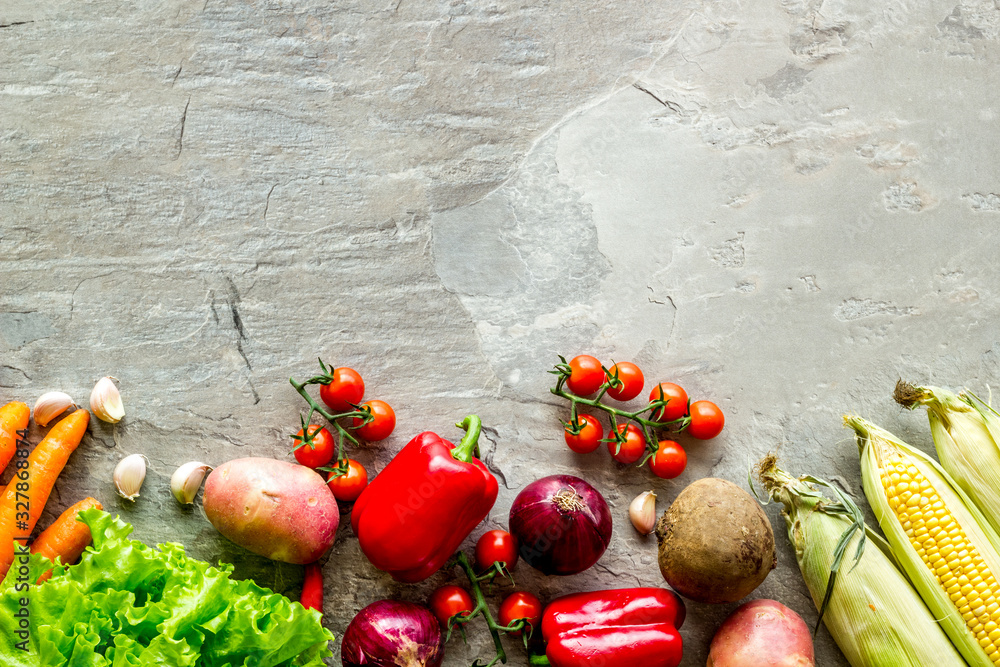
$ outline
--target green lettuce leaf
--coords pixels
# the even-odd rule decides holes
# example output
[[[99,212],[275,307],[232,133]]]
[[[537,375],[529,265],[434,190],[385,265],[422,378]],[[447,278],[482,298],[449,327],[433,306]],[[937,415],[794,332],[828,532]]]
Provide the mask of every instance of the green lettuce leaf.
[[[100,510],[88,509],[79,516],[91,528],[93,542],[75,566],[54,565],[38,555],[17,559],[0,586],[0,663],[7,667],[144,667],[167,665],[174,667],[322,667],[332,652],[328,646],[333,634],[321,626],[321,615],[252,582],[229,579],[234,567],[224,563],[219,568],[187,556],[180,544],[166,543],[155,549],[128,538],[133,527]],[[26,586],[48,569],[53,569],[52,577],[42,584]],[[28,610],[28,640],[21,635],[24,609]]]

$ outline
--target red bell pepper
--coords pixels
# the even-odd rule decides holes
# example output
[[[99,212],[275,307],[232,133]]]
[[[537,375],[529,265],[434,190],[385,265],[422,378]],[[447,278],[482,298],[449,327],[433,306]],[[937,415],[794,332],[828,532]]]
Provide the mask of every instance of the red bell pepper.
[[[461,543],[488,514],[497,499],[498,482],[477,457],[481,420],[473,414],[457,425],[467,431],[458,447],[430,432],[421,433],[409,442],[359,496],[352,511],[351,522],[363,552],[376,567],[391,574],[396,580],[407,583],[423,581],[439,570],[456,551]]]
[[[573,594],[556,599],[545,610],[541,625],[542,638],[546,643],[546,661],[553,667],[677,667],[682,657],[682,640],[678,632],[686,614],[683,602],[671,591],[660,588],[633,588]],[[543,664],[544,660],[532,660],[533,664]]]

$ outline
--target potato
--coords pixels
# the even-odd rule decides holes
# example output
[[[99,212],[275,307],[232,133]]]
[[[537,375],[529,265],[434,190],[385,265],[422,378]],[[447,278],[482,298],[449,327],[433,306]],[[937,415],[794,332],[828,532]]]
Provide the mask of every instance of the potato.
[[[208,519],[222,535],[246,549],[274,560],[298,564],[310,563],[319,559],[333,544],[339,521],[339,509],[333,494],[321,476],[312,469],[288,462],[265,458],[245,458],[230,461],[214,469],[205,483],[204,506]]]
[[[685,488],[657,523],[656,532],[659,543],[659,567],[666,581],[680,594],[697,602],[714,603],[729,603],[742,599],[756,588],[776,565],[773,531],[767,518],[756,501],[747,493],[731,482],[714,478],[703,478]]]
[[[756,667],[814,667],[814,646],[809,629],[799,615],[784,605],[774,600],[760,599],[746,603],[734,611],[719,628],[711,642],[707,667],[743,667],[749,665]]]

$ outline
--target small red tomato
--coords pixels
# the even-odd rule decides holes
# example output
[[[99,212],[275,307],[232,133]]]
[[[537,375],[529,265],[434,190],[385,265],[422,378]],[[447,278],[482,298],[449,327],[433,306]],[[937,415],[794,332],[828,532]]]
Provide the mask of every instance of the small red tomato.
[[[310,425],[308,429],[312,438],[309,444],[303,444],[303,430],[300,429],[293,439],[295,447],[294,456],[301,465],[312,468],[324,466],[332,460],[335,449],[333,437],[327,429],[316,425]]]
[[[337,413],[349,412],[354,409],[350,404],[359,404],[363,398],[365,386],[361,374],[350,368],[342,367],[333,370],[332,374],[333,380],[328,384],[320,385],[320,396],[323,402],[332,410]]]
[[[623,383],[616,388],[608,388],[607,395],[616,400],[621,401],[628,401],[639,395],[642,390],[644,383],[644,377],[642,371],[634,364],[630,362],[620,362],[611,367],[608,371],[607,377],[609,380],[617,375],[618,380]]]
[[[588,396],[596,392],[605,381],[604,372],[600,361],[591,355],[580,355],[573,358],[569,363],[571,374],[566,381],[567,388],[578,396]]]
[[[533,631],[537,628],[542,614],[542,605],[538,598],[530,593],[521,591],[512,593],[502,601],[499,610],[499,623],[503,626],[508,626],[520,619],[527,619]],[[510,633],[514,636],[521,636],[521,631]]]
[[[625,443],[620,443],[616,440],[609,440],[607,443],[609,451],[614,459],[620,463],[629,464],[635,463],[641,459],[646,449],[646,441],[641,429],[634,424],[630,423],[628,424],[620,424],[618,427],[618,433],[624,433],[625,437]]]
[[[716,404],[706,400],[691,402],[690,409],[690,423],[686,430],[692,437],[703,440],[714,438],[723,430],[725,419],[722,411]]]
[[[666,405],[655,411],[652,418],[656,421],[673,421],[684,417],[688,410],[688,397],[686,391],[677,384],[665,382],[657,385],[651,392],[649,396],[649,401],[660,400],[667,400]]]
[[[471,595],[462,587],[455,585],[445,585],[435,590],[430,597],[429,606],[442,625],[446,627],[450,619],[459,614],[469,615],[473,610],[473,601]]]
[[[345,474],[335,477],[331,474],[328,485],[336,499],[343,502],[352,502],[356,500],[368,484],[368,476],[365,467],[356,460],[347,459],[348,470]]]
[[[582,426],[579,434],[575,435],[571,434],[568,429],[564,433],[564,439],[569,448],[575,452],[580,453],[590,453],[598,448],[603,437],[603,427],[600,422],[595,416],[588,414],[578,414],[578,419]]]
[[[657,452],[649,461],[650,468],[657,477],[665,479],[672,479],[680,475],[686,467],[687,457],[685,450],[675,441],[665,440],[659,442]]]
[[[370,409],[373,419],[369,423],[362,425],[363,420],[357,417],[353,418],[353,425],[357,428],[356,435],[365,441],[376,441],[384,439],[391,434],[395,426],[396,420],[394,412],[390,406],[383,401],[375,399],[365,402],[361,407]]]
[[[497,562],[502,562],[508,571],[512,571],[516,565],[519,555],[516,540],[512,534],[502,530],[491,530],[482,535],[477,542],[475,552],[477,569],[482,572],[490,568]]]

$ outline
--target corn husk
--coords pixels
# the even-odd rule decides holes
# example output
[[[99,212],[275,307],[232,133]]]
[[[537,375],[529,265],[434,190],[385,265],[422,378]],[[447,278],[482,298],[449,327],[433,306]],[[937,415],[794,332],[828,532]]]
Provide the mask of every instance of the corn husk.
[[[983,651],[934,573],[923,561],[911,544],[903,527],[889,503],[881,479],[881,467],[897,455],[907,465],[912,465],[927,479],[960,527],[974,544],[991,572],[1000,574],[1000,539],[984,516],[943,468],[923,453],[911,447],[888,432],[859,417],[846,415],[845,421],[856,433],[860,456],[862,479],[865,494],[895,556],[917,591],[960,653],[972,667],[995,667]]]
[[[864,524],[861,512],[848,496],[822,480],[810,477],[795,478],[777,467],[774,457],[768,456],[758,466],[758,476],[772,499],[782,503],[790,541],[795,549],[796,559],[808,589],[822,620],[852,667],[960,667],[966,664],[897,564],[887,544]],[[825,486],[837,500],[833,500],[818,490],[817,486]]]
[[[995,531],[1000,533],[1000,416],[987,404],[971,393],[956,394],[937,387],[918,387],[899,381],[893,396],[902,405],[911,409],[921,404],[926,407],[933,439],[941,465],[983,513]]]

